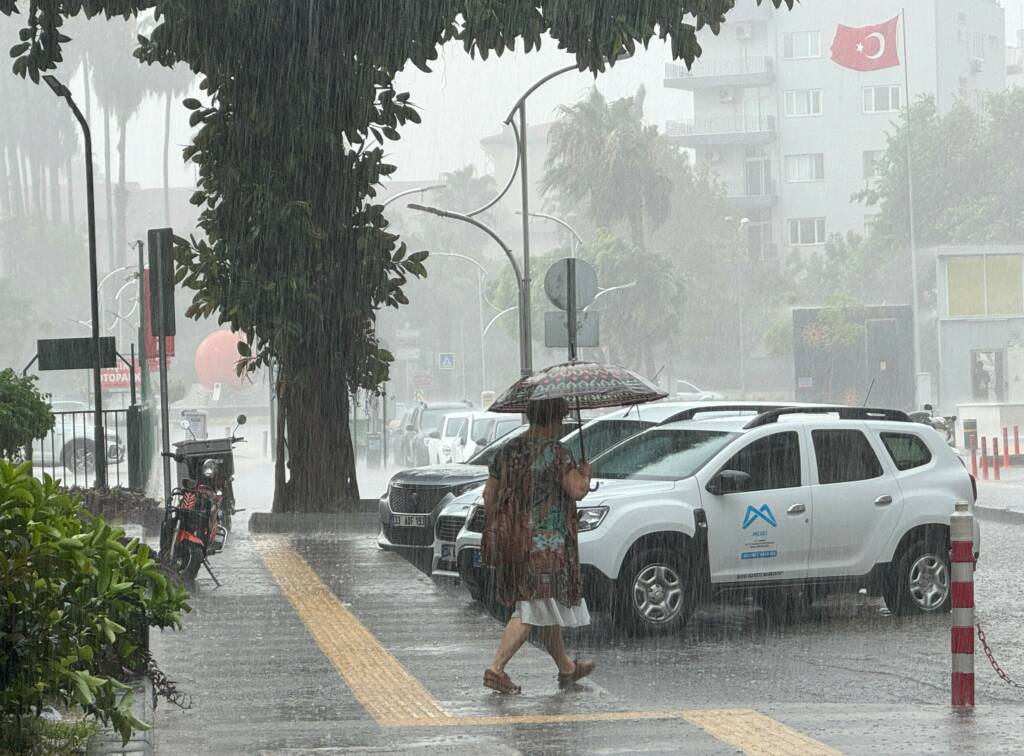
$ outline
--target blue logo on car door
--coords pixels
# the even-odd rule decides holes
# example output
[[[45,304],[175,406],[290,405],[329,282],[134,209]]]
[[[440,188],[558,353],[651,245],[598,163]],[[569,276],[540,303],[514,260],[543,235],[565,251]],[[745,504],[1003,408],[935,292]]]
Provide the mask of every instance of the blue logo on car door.
[[[777,521],[769,506],[765,504],[758,508],[752,505],[748,505],[744,518],[742,528],[745,530],[758,520],[762,520],[773,527],[777,527]]]

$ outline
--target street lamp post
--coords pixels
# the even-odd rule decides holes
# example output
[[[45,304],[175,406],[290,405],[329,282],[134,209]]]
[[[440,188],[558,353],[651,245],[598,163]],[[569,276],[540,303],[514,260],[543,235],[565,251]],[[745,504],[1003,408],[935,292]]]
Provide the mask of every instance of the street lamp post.
[[[518,289],[519,308],[520,350],[520,361],[521,375],[526,376],[532,374],[532,351],[530,341],[529,295],[528,284],[516,259],[508,245],[501,239],[493,229],[475,218],[465,214],[417,204],[408,204],[409,208],[439,216],[463,221],[476,227],[488,234],[500,247],[512,265]]]
[[[437,256],[461,259],[475,265],[477,269],[478,299],[478,317],[480,333],[479,343],[481,367],[481,386],[484,391],[487,387],[486,372],[486,362],[484,354],[484,337],[483,306],[484,300],[483,285],[487,275],[487,269],[472,257],[458,253],[446,252],[436,252]],[[488,301],[489,306],[495,306]]]
[[[101,360],[96,235],[94,185],[91,133],[88,123],[74,101],[68,88],[51,75],[46,75],[42,78],[55,94],[67,102],[83,131],[86,162],[87,207],[89,253],[91,314],[92,319],[91,328],[94,358],[93,370],[94,412],[94,442],[96,459],[95,464],[96,475],[95,484],[98,489],[107,485],[106,452],[106,440],[103,425],[103,415],[100,370]]]

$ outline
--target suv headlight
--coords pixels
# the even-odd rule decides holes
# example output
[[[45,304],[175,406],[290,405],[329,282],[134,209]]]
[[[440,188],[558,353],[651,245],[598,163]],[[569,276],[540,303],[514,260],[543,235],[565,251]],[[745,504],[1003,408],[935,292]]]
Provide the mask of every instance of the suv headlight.
[[[201,470],[202,475],[207,478],[212,478],[216,476],[219,468],[219,461],[211,458],[204,461]]]
[[[595,507],[585,507],[577,510],[578,531],[583,532],[593,530],[600,526],[609,511],[607,506],[597,506]]]

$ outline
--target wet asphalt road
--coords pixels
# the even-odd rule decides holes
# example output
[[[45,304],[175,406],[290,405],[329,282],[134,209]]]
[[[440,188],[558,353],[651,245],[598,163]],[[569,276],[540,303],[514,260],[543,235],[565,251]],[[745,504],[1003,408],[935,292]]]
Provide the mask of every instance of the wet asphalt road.
[[[588,713],[750,707],[843,753],[1024,753],[1024,694],[999,681],[977,649],[977,710],[963,715],[949,710],[949,616],[901,620],[888,615],[881,601],[860,595],[830,596],[790,623],[770,624],[755,605],[702,606],[682,633],[665,637],[633,639],[615,633],[607,616],[596,611],[591,627],[566,633],[572,652],[598,660],[596,675],[576,692],[558,692],[550,659],[535,645],[526,648],[508,670],[525,687],[522,697],[502,698],[480,688],[480,677],[501,632],[500,622],[471,600],[462,586],[432,580],[406,558],[377,550],[372,516],[354,516],[344,532],[287,538],[287,542],[395,658],[454,716],[584,715]],[[574,722],[438,729],[382,727],[370,717],[323,654],[255,551],[253,539],[241,531],[214,563],[225,586],[215,591],[208,578],[202,578],[183,632],[159,634],[152,642],[161,667],[193,697],[193,709],[184,712],[160,704],[155,740],[159,754],[325,754],[346,752],[471,753],[738,753],[699,728],[679,721]],[[1010,674],[1024,680],[1023,524],[983,522],[983,551],[976,576],[977,611],[998,659]],[[1006,487],[1006,502],[1016,502],[1017,494]]]

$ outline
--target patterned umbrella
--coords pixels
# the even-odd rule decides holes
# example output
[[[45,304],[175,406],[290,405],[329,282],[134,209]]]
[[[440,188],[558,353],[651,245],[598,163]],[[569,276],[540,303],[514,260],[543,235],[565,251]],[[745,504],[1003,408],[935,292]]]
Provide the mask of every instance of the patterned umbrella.
[[[529,376],[520,379],[502,394],[488,409],[492,412],[519,413],[525,412],[528,402],[548,399],[565,399],[579,420],[580,410],[646,403],[664,398],[668,395],[649,381],[632,371],[618,366],[573,361],[547,367]],[[587,458],[581,434],[580,439],[582,458]]]
[[[632,371],[616,366],[585,362],[569,362],[551,366],[519,380],[503,393],[488,409],[493,412],[520,413],[525,411],[528,402],[549,399],[565,399],[573,409],[590,409],[644,403],[664,398],[667,394],[645,379]]]

